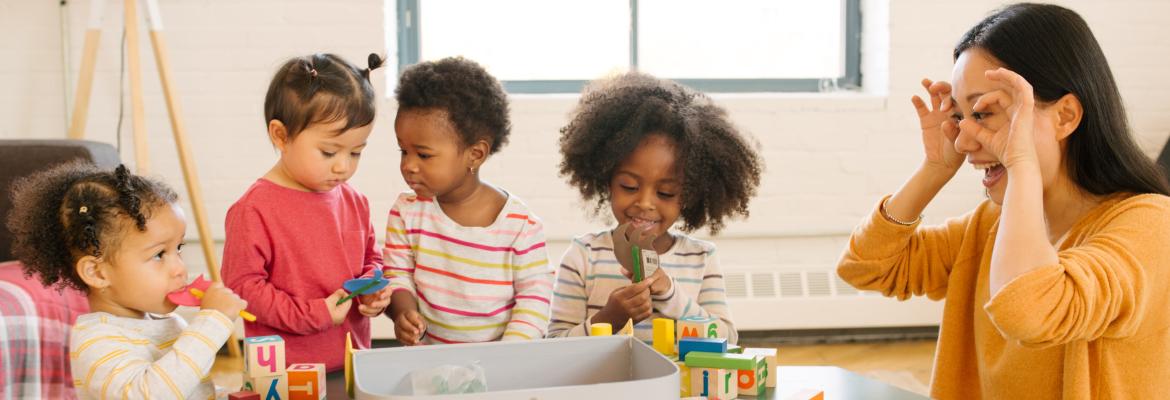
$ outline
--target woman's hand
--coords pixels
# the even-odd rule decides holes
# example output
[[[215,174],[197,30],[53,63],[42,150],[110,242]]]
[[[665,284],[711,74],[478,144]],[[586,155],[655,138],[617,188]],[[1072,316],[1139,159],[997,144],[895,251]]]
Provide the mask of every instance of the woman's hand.
[[[1021,166],[1033,168],[1039,166],[1035,143],[1034,114],[1034,95],[1032,86],[1021,76],[1007,69],[1001,68],[985,72],[986,76],[1000,88],[983,95],[977,100],[973,108],[974,112],[983,112],[996,104],[1010,115],[1010,123],[993,130],[973,121],[965,120],[960,124],[962,129],[973,132],[973,138],[984,148],[996,156],[1008,171]]]
[[[920,120],[925,157],[924,163],[927,167],[948,173],[952,175],[962,166],[965,156],[956,151],[954,143],[958,133],[958,129],[952,118],[954,106],[952,98],[952,89],[949,83],[943,81],[933,82],[928,79],[923,79],[922,84],[929,94],[930,108],[920,96],[913,96],[912,101]]]

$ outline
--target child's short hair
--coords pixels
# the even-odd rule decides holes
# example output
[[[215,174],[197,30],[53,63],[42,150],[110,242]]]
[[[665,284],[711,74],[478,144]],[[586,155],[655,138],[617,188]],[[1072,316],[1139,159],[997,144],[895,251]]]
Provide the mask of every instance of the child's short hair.
[[[725,218],[736,215],[747,216],[750,198],[755,195],[763,165],[754,147],[729,121],[725,110],[714,104],[707,96],[677,83],[634,72],[610,78],[592,82],[584,91],[569,124],[561,129],[560,148],[563,158],[559,166],[561,176],[566,176],[587,201],[597,200],[595,211],[600,211],[610,199],[609,187],[615,169],[636,147],[647,134],[662,132],[669,137],[674,146],[677,162],[681,163],[683,186],[681,194],[681,230],[690,232],[706,225],[713,235],[723,228]]]
[[[88,289],[74,268],[75,261],[83,256],[112,257],[120,242],[120,233],[131,225],[143,232],[152,208],[175,202],[177,197],[173,190],[162,182],[131,174],[123,165],[112,171],[102,170],[91,164],[79,161],[60,165],[23,178],[15,182],[12,194],[13,208],[7,218],[7,227],[14,237],[12,252],[23,264],[26,276],[37,273],[45,286],[71,287],[82,290]]]
[[[440,60],[420,63],[407,68],[401,75],[395,92],[399,110],[432,109],[445,111],[465,146],[469,146],[482,138],[491,144],[489,154],[494,154],[507,143],[510,130],[509,107],[506,95],[500,83],[481,66],[475,62],[461,57],[449,57]]]
[[[369,79],[369,73],[383,64],[384,60],[376,54],[369,54],[367,69],[362,69],[336,55],[319,53],[312,55],[292,58],[285,62],[277,71],[270,84],[266,95],[264,108],[266,125],[273,120],[280,120],[286,128],[289,141],[312,123],[328,123],[346,119],[346,124],[342,131],[371,124],[376,114],[376,101],[374,89]]]

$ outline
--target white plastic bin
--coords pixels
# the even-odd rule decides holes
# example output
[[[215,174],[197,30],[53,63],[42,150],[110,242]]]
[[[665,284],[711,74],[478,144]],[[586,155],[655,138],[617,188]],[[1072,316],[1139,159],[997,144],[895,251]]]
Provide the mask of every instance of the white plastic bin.
[[[525,341],[387,348],[355,352],[353,361],[355,373],[355,396],[357,400],[378,399],[601,399],[608,398],[675,399],[679,397],[679,372],[676,365],[644,343],[629,336],[609,336]],[[488,392],[472,394],[413,396],[410,377],[412,371],[448,364],[464,365],[477,361],[485,372]]]

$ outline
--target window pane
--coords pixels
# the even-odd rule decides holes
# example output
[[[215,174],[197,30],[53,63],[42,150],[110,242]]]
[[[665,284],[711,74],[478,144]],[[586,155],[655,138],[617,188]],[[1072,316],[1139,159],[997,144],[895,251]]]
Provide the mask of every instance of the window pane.
[[[844,1],[752,0],[723,1],[697,0],[638,0],[638,63],[641,70],[664,77],[675,78],[726,79],[838,78],[844,74]]]
[[[471,0],[421,0],[419,6],[420,58],[425,61],[459,54],[483,64],[500,80],[590,80],[611,72],[629,69],[629,0],[517,0],[495,1]]]

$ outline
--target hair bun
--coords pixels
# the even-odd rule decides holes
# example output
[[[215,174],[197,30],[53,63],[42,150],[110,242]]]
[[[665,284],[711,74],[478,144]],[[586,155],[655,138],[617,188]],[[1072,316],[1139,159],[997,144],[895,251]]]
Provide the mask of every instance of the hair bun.
[[[370,79],[370,72],[381,67],[384,65],[385,59],[376,53],[370,53],[367,60],[368,62],[368,68],[362,71],[362,75],[368,80]]]

